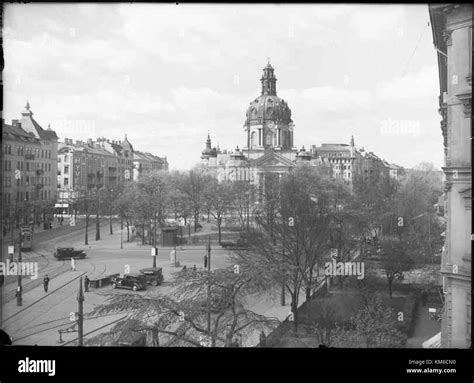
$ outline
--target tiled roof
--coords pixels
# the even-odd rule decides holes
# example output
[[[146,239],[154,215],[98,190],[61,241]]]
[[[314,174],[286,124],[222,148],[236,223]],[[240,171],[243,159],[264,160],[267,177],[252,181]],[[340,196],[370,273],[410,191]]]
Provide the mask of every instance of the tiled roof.
[[[31,134],[22,129],[21,127],[17,126],[9,125],[5,123],[3,123],[3,135],[10,135],[21,138],[25,140],[32,141],[38,141],[38,139]]]
[[[47,130],[43,129],[31,116],[31,120],[41,139],[52,140],[58,139],[58,137],[56,134],[56,132],[50,129]]]
[[[142,159],[145,160],[158,162],[163,163],[165,162],[164,159],[147,152],[135,151],[134,152],[134,159],[138,159],[138,160]]]
[[[349,151],[351,150],[351,146],[347,144],[322,144],[322,146],[318,147],[315,148],[316,151]]]

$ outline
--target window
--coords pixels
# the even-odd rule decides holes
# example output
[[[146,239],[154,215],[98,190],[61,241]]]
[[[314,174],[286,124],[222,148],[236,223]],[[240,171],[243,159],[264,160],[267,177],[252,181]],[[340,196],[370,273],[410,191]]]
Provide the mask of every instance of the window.
[[[69,174],[69,166],[64,166],[64,174]]]
[[[68,155],[64,155],[64,162],[67,163],[69,162],[69,156]]]
[[[51,169],[51,163],[48,163],[48,170],[50,173]]]
[[[69,179],[68,178],[64,178],[64,185],[65,187],[69,186]]]
[[[26,162],[26,171],[29,171],[30,169],[30,163],[28,162]]]
[[[61,163],[61,157],[58,157],[58,163]]]
[[[29,200],[29,193],[27,190],[25,193],[25,200]]]

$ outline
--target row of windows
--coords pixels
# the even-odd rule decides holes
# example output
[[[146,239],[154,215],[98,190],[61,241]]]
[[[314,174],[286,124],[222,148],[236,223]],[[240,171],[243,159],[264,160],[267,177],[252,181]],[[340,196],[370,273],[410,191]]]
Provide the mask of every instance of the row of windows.
[[[34,200],[35,199],[34,194],[33,192],[29,192],[27,191],[23,193],[22,191],[17,191],[16,196],[16,201],[28,201],[32,199]],[[38,194],[38,199],[41,200],[51,199],[51,191],[49,190],[41,190]],[[11,204],[11,194],[9,193],[5,193],[4,196],[4,200],[5,204]]]
[[[51,163],[40,163],[34,162],[32,163],[28,162],[24,163],[24,162],[17,161],[17,165],[16,169],[19,170],[23,171],[24,170],[28,171],[41,170],[50,172],[51,170]],[[11,171],[11,161],[9,160],[5,160],[4,163],[4,170],[7,171]]]
[[[347,170],[351,170],[351,166],[349,165],[336,165],[335,168],[337,170],[342,170],[340,169]]]
[[[341,173],[337,172],[336,174],[335,172],[335,177],[338,178],[343,178],[350,179],[351,177],[351,172],[343,173]]]
[[[47,186],[51,186],[52,184],[52,177],[43,177],[45,176],[38,177],[34,177],[26,176],[19,179],[15,179],[14,183],[15,181],[16,186],[28,186],[32,185],[41,184]],[[12,178],[11,176],[5,176],[4,179],[4,187],[12,187]]]
[[[352,163],[352,160],[350,159],[329,159],[329,162],[332,163]]]
[[[21,146],[17,146],[16,149],[16,155],[20,156],[27,155],[34,155],[38,158],[52,159],[51,158],[51,150],[43,150],[35,148]],[[4,153],[7,154],[11,155],[12,153],[12,148],[11,144],[5,144],[4,147]]]

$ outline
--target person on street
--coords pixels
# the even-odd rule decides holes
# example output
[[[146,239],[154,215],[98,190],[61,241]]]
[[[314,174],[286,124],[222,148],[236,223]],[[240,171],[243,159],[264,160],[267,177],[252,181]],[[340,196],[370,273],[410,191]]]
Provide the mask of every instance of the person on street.
[[[75,265],[75,261],[74,258],[71,258],[71,271],[76,271]]]
[[[90,281],[87,275],[86,274],[84,281],[84,286],[85,292],[88,292],[89,291],[89,287]]]
[[[48,292],[49,278],[47,274],[46,274],[43,280],[44,290],[46,292]]]

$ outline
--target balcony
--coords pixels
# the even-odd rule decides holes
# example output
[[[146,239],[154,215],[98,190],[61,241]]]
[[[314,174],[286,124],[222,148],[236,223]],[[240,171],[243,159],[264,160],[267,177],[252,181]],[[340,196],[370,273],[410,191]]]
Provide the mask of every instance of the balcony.
[[[25,156],[25,160],[35,160],[35,155],[31,154],[26,154]]]
[[[38,169],[36,171],[36,175],[39,176],[44,175],[44,170]]]

